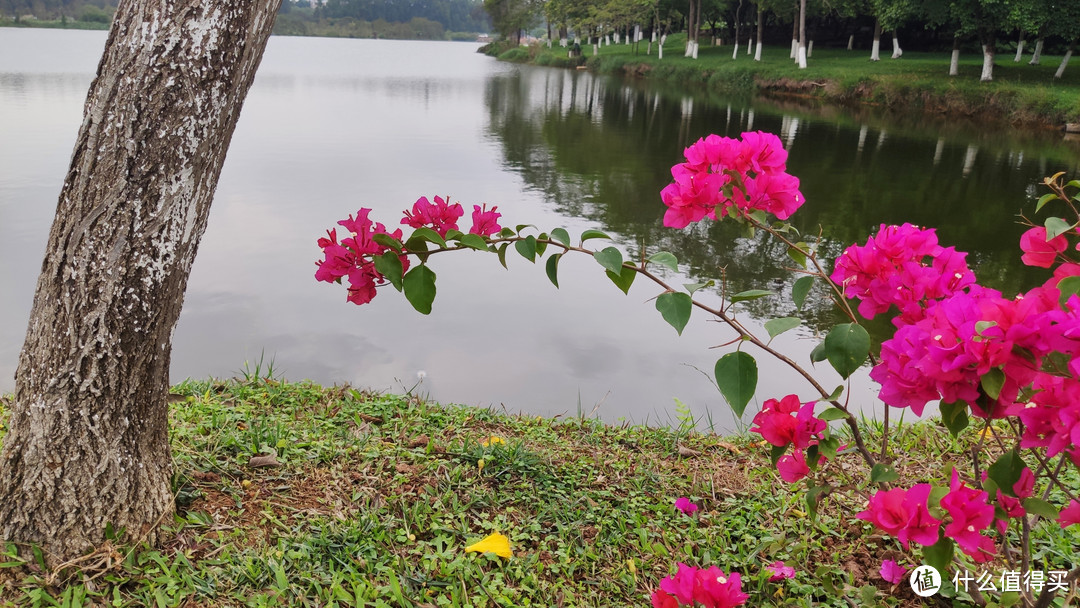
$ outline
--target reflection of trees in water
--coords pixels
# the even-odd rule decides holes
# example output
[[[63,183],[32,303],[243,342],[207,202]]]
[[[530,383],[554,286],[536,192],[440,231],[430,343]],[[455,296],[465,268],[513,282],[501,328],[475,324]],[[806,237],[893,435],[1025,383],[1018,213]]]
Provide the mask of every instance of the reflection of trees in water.
[[[1078,158],[1059,160],[1068,147],[1054,147],[1055,160],[1013,141],[1008,148],[976,133],[941,133],[932,137],[910,135],[899,125],[895,129],[880,121],[854,127],[846,116],[830,121],[774,112],[769,104],[728,102],[679,95],[579,72],[526,67],[488,80],[486,97],[490,118],[489,133],[502,143],[505,162],[561,214],[586,218],[619,235],[634,256],[644,241],[650,251],[662,249],[673,252],[696,280],[725,276],[729,292],[760,287],[787,294],[795,277],[785,246],[760,235],[748,239],[742,227],[729,222],[706,222],[682,231],[663,228],[659,191],[670,182],[669,166],[680,160],[683,148],[709,132],[733,137],[748,129],[776,132],[789,148],[789,172],[799,176],[808,202],[791,220],[797,229],[812,236],[823,227],[822,258],[830,261],[852,242],[863,242],[882,223],[908,223],[937,227],[942,244],[966,251],[982,282],[1010,294],[1047,276],[1020,263],[1018,212],[1029,212],[1041,177],[1060,170],[1076,172]],[[823,327],[837,319],[826,299],[816,298],[799,315],[812,326]],[[787,297],[753,301],[751,312],[764,317],[796,313]]]

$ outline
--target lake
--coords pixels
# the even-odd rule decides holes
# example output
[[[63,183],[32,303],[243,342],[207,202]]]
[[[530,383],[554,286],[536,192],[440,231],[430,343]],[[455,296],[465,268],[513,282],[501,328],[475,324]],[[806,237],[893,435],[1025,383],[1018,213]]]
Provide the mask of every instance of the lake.
[[[727,292],[764,287],[784,294],[793,279],[782,248],[722,222],[679,231],[663,228],[660,194],[685,146],[710,132],[733,136],[755,129],[777,132],[790,152],[789,172],[799,176],[808,202],[791,220],[802,231],[827,235],[823,250],[829,258],[886,222],[938,226],[941,242],[966,251],[983,282],[1011,293],[1045,275],[1019,264],[1017,212],[1031,212],[1042,176],[1080,167],[1080,148],[1055,133],[1027,133],[927,118],[898,118],[870,109],[851,111],[672,90],[574,71],[505,64],[476,53],[476,44],[272,37],[236,130],[174,338],[171,379],[229,377],[268,361],[283,377],[426,395],[438,400],[540,415],[597,415],[608,421],[672,423],[677,398],[705,425],[727,430],[737,427],[709,376],[733,333],[697,314],[681,337],[660,318],[652,300],[659,292],[639,280],[626,296],[615,289],[592,259],[566,257],[560,265],[560,289],[551,286],[542,267],[510,254],[506,272],[494,256],[471,252],[433,258],[439,290],[431,316],[416,314],[400,294],[386,289],[363,308],[346,303],[344,287],[314,282],[317,239],[338,220],[364,206],[389,226],[420,196],[448,195],[464,205],[497,205],[505,223],[607,231],[628,256],[665,248],[682,261],[674,285],[725,276]],[[0,316],[0,392],[10,391],[47,235],[105,32],[0,29]],[[807,323],[773,342],[803,362],[835,315],[820,296],[797,314],[789,298],[771,297],[747,305],[739,317],[756,329],[769,316],[799,314]],[[800,378],[761,357],[760,396],[812,395]],[[864,370],[855,377],[851,403],[868,413],[880,408]],[[819,365],[824,384],[835,387],[840,378]],[[704,299],[718,303],[720,287],[705,292]]]

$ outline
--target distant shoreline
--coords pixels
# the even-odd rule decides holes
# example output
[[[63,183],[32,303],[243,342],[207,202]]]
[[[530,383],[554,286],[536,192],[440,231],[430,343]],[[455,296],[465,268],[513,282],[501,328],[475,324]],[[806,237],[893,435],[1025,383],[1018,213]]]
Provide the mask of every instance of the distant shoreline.
[[[306,37],[381,40],[407,40],[461,42],[490,42],[490,40],[480,41],[482,33],[462,32],[446,32],[444,37],[440,38],[426,37],[405,37],[380,35],[372,36],[358,35],[354,32],[331,30],[328,25],[325,29],[308,32],[276,31],[271,34],[275,36]],[[60,20],[21,20],[17,22],[10,19],[0,19],[0,28],[33,29],[57,29],[95,31],[107,31],[111,26],[107,23],[69,20],[65,22]]]

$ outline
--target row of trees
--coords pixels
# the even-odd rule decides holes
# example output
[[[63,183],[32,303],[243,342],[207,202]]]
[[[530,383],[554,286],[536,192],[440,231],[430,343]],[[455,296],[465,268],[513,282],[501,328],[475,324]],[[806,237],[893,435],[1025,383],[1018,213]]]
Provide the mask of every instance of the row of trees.
[[[317,35],[326,32],[332,35],[356,35],[357,24],[364,24],[373,33],[369,37],[441,39],[444,31],[482,33],[491,32],[491,26],[480,0],[424,0],[420,2],[407,2],[392,0],[285,0],[281,5],[280,13],[286,16],[282,21],[289,30],[285,33]],[[0,0],[0,15],[17,20],[30,16],[39,19],[58,20],[63,18],[109,22],[119,0]],[[393,24],[398,27],[374,27],[376,23]]]
[[[497,32],[514,41],[520,31],[547,22],[549,37],[565,39],[571,34],[584,41],[611,36],[626,40],[639,26],[652,40],[669,32],[687,31],[687,56],[694,56],[702,32],[738,43],[756,41],[759,48],[764,42],[783,43],[790,31],[792,43],[791,57],[804,68],[816,33],[820,43],[854,47],[857,38],[871,47],[871,60],[879,60],[882,33],[892,33],[893,58],[901,56],[900,35],[910,36],[921,49],[954,49],[950,74],[957,74],[957,60],[962,45],[976,45],[984,55],[983,80],[991,80],[996,49],[1004,43],[1016,45],[1018,62],[1029,44],[1034,50],[1029,63],[1038,64],[1046,43],[1060,44],[1065,55],[1059,74],[1067,63],[1080,36],[1080,2],[1063,0],[528,0],[485,0],[485,5]]]

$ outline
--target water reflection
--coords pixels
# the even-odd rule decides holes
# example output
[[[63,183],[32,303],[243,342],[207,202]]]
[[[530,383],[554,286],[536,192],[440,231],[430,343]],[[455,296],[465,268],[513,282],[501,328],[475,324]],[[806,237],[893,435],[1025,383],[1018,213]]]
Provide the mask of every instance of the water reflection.
[[[953,138],[873,124],[853,124],[849,118],[812,119],[767,101],[744,102],[671,93],[577,72],[526,68],[489,80],[485,98],[489,113],[489,129],[502,141],[504,161],[562,213],[586,217],[622,235],[624,246],[636,256],[641,246],[672,251],[696,278],[724,278],[730,291],[754,288],[788,289],[793,277],[785,247],[758,236],[749,237],[735,224],[708,222],[679,231],[664,228],[658,193],[671,180],[666,168],[679,160],[682,148],[710,132],[733,137],[752,128],[778,133],[789,152],[789,172],[799,176],[808,202],[791,220],[802,233],[826,235],[819,248],[829,261],[848,243],[862,241],[881,224],[906,222],[937,227],[941,242],[971,253],[969,259],[984,283],[1012,294],[1046,274],[1021,265],[1017,245],[1022,229],[1016,217],[1039,192],[1033,187],[1046,174],[1058,171],[1076,172],[1078,154],[1070,145],[1026,136],[1018,141],[952,130]],[[801,315],[815,327],[836,320],[830,306],[820,297]],[[764,315],[795,314],[790,304],[775,298],[754,303],[756,313]]]

